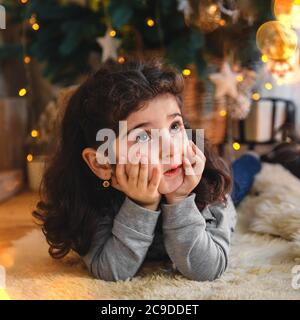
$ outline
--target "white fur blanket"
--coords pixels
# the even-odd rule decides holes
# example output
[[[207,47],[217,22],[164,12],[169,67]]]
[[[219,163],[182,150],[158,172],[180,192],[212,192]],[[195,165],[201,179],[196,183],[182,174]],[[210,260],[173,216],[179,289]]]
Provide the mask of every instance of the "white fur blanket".
[[[6,285],[6,293],[12,299],[300,299],[300,289],[294,289],[292,285],[294,275],[291,271],[295,265],[300,264],[300,251],[295,244],[299,234],[300,216],[300,182],[280,166],[264,165],[263,169],[257,178],[251,195],[240,205],[238,225],[232,239],[229,267],[222,277],[212,282],[198,282],[186,279],[178,273],[173,273],[168,266],[158,263],[146,263],[133,280],[110,282],[94,279],[88,274],[84,265],[75,255],[70,255],[60,261],[52,260],[47,253],[48,247],[40,230],[35,230],[15,242],[13,247],[7,252],[4,260],[7,274]],[[266,232],[283,236],[281,237],[255,233],[247,230],[248,228],[262,233]],[[264,191],[258,196],[253,196],[256,190]]]

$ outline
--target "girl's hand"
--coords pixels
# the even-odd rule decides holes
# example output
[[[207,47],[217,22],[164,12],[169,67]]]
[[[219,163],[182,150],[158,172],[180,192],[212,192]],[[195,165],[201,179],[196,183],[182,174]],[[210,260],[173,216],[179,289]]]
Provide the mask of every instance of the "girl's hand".
[[[148,183],[149,166],[148,165],[148,158],[139,154],[136,158],[137,163],[129,163],[128,178],[125,169],[125,163],[117,163],[115,172],[116,172],[117,185],[115,187],[126,194],[130,198],[138,204],[144,207],[152,210],[156,210],[161,199],[161,195],[158,191],[158,188],[162,174],[159,166],[154,166],[151,179]]]
[[[190,140],[187,149],[187,156],[183,155],[183,164],[184,180],[182,184],[174,191],[168,194],[165,194],[166,199],[169,204],[178,202],[187,197],[191,192],[198,184],[200,181],[204,170],[206,159],[202,151],[198,148],[194,142]],[[194,158],[193,164],[192,162],[192,158]]]

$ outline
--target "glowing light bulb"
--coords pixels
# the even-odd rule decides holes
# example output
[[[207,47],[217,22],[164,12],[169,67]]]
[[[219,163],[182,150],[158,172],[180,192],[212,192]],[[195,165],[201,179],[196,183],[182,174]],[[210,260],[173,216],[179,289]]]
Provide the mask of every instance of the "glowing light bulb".
[[[32,130],[31,132],[31,136],[34,138],[38,137],[39,133],[37,130]]]
[[[38,23],[34,23],[32,26],[32,28],[34,31],[38,31],[40,28],[39,24]]]
[[[239,151],[241,147],[239,143],[238,142],[234,142],[232,146],[234,150],[238,151],[238,149]]]
[[[116,35],[116,31],[115,30],[111,30],[109,34],[111,37],[115,37]]]
[[[33,158],[32,154],[28,154],[27,156],[27,160],[28,162],[32,162]]]
[[[122,56],[118,58],[118,62],[121,64],[123,64],[125,62],[125,58]]]
[[[19,96],[22,97],[26,95],[27,94],[27,90],[24,88],[23,88],[19,90]]]
[[[273,87],[271,83],[270,82],[266,82],[268,83],[265,83],[265,88],[268,90],[272,90]]]
[[[155,24],[154,20],[150,18],[148,19],[147,20],[147,24],[149,27],[153,27]]]
[[[225,117],[227,115],[227,111],[225,110],[221,110],[219,113],[221,117]]]
[[[260,94],[258,93],[253,93],[252,98],[252,99],[256,101],[260,100]]]
[[[191,70],[189,69],[184,69],[182,72],[182,73],[184,76],[188,76],[191,75]]]

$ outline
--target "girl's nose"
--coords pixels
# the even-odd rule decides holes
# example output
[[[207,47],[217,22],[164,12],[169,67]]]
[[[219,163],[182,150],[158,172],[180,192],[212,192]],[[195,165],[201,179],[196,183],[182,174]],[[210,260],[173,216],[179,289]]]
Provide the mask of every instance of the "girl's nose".
[[[169,163],[171,162],[174,156],[175,152],[175,148],[174,139],[168,135],[165,135],[163,139],[161,137],[160,140],[159,148],[160,154],[160,159],[166,161]],[[166,140],[163,140],[164,139]]]

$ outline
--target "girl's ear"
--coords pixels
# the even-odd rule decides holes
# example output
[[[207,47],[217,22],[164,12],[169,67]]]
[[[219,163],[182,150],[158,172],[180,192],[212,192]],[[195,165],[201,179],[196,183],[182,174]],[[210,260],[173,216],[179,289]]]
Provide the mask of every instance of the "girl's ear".
[[[85,148],[82,152],[82,156],[84,160],[89,167],[97,177],[104,180],[108,180],[111,178],[112,172],[112,168],[110,164],[109,163],[105,164],[101,164],[97,161],[96,154],[96,150],[92,148],[88,147],[90,148]]]

